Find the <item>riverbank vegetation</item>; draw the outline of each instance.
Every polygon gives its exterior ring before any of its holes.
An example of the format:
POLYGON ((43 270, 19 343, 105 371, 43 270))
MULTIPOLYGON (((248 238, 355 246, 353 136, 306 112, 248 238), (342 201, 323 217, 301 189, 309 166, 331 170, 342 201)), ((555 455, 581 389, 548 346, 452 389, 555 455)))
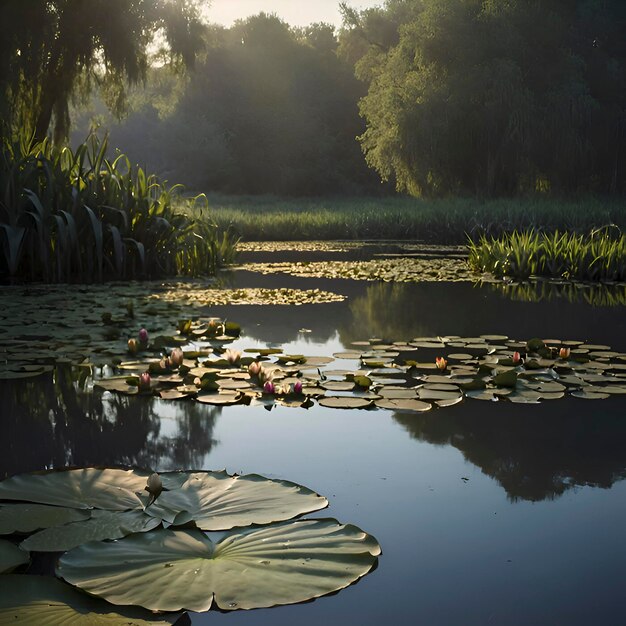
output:
POLYGON ((482 234, 494 236, 513 230, 538 229, 549 231, 558 229, 581 233, 610 224, 626 229, 626 206, 617 199, 607 200, 588 198, 576 200, 526 199, 497 199, 485 201, 471 198, 427 199, 394 196, 388 197, 340 197, 323 199, 315 198, 286 199, 269 196, 264 197, 211 195, 208 198, 211 216, 221 229, 230 229, 246 241, 324 240, 343 239, 415 239, 433 243, 465 245, 468 235, 477 238, 482 234))
POLYGON ((0 249, 0 279, 58 282, 89 282, 116 279, 151 278, 176 274, 197 275, 212 273, 223 263, 232 259, 234 241, 225 233, 219 234, 216 226, 202 215, 201 198, 186 199, 187 206, 194 209, 197 219, 173 209, 180 188, 167 186, 141 168, 132 166, 127 157, 121 154, 111 161, 106 156, 107 142, 92 136, 75 150, 58 146, 47 139, 38 142, 23 135, 13 140, 4 138, 0 152, 0 228, 2 245, 0 249))
POLYGON ((482 237, 478 240, 469 242, 469 265, 478 272, 488 272, 500 278, 524 279, 533 276, 544 276, 582 281, 626 281, 626 236, 610 228, 605 228, 587 235, 564 232, 541 233, 533 230, 520 232, 516 231, 497 238, 482 237))

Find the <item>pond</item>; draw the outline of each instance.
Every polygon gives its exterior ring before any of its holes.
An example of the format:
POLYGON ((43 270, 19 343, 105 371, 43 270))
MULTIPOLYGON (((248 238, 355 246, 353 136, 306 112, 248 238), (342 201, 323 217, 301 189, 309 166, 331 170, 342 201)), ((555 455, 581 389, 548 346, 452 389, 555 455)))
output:
MULTIPOLYGON (((172 402, 150 397, 124 397, 80 386, 68 365, 67 373, 0 383, 0 413, 5 431, 0 441, 0 477, 63 465, 131 465, 161 471, 173 469, 226 469, 231 473, 255 473, 302 484, 327 497, 331 506, 308 517, 331 517, 358 525, 377 539, 384 550, 376 569, 353 586, 310 603, 246 612, 190 614, 192 624, 316 624, 323 623, 464 625, 483 624, 618 624, 626 611, 623 525, 626 515, 626 397, 618 394, 596 402, 572 397, 536 404, 472 400, 420 414, 378 410, 341 410, 315 405, 308 409, 279 406, 210 406, 190 401, 172 402)), ((528 286, 520 293, 489 282, 479 285, 462 279, 457 250, 406 249, 395 245, 360 247, 338 245, 291 252, 287 245, 241 253, 241 267, 221 276, 222 287, 237 290, 257 289, 268 300, 283 290, 316 291, 337 295, 297 306, 247 304, 206 306, 196 301, 196 314, 237 321, 244 331, 229 347, 280 347, 287 354, 326 356, 355 349, 354 343, 375 338, 385 342, 451 336, 505 335, 514 339, 554 338, 610 347, 620 356, 626 351, 626 316, 618 287, 606 294, 588 287, 528 286), (420 259, 442 261, 452 263, 452 281, 380 281, 274 272, 267 264, 420 259), (254 263, 263 263, 263 273, 255 271, 254 263)), ((6 288, 0 294, 4 311, 24 290, 6 288)), ((69 297, 57 315, 62 319, 74 305, 69 297)), ((179 302, 186 289, 177 286, 179 302)), ((198 283, 188 285, 188 296, 198 283)))

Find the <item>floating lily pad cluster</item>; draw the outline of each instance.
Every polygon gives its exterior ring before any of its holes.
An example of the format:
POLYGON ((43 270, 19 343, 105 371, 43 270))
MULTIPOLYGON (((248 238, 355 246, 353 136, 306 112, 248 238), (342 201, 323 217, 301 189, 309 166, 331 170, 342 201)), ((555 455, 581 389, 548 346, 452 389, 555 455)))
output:
MULTIPOLYGON (((173 337, 178 320, 185 317, 198 317, 201 307, 228 304, 256 305, 263 304, 288 305, 342 301, 345 296, 316 289, 305 290, 283 289, 222 289, 206 281, 184 281, 156 282, 81 286, 69 285, 55 285, 20 287, 4 287, 0 296, 0 380, 27 379, 50 373, 57 364, 80 366, 89 374, 92 366, 107 364, 125 349, 126 343, 142 326, 148 330, 155 346, 165 342, 176 345, 177 338, 173 337)), ((210 322, 207 317, 201 321, 210 322)))
POLYGON ((360 261, 325 261, 303 262, 250 263, 238 267, 239 269, 266 274, 285 274, 306 278, 337 278, 370 281, 403 282, 475 281, 476 277, 468 266, 466 260, 453 257, 435 257, 421 258, 417 256, 400 255, 391 257, 360 261))
MULTIPOLYGON (((156 611, 205 611, 215 606, 223 610, 248 609, 301 602, 340 590, 370 572, 381 552, 376 539, 354 526, 341 524, 333 519, 293 519, 328 506, 328 500, 305 487, 286 481, 268 479, 255 474, 241 476, 209 471, 170 472, 158 475, 143 471, 106 468, 85 468, 16 476, 0 482, 0 533, 11 537, 0 541, 0 571, 4 574, 29 563, 32 552, 64 552, 56 564, 56 575, 77 589, 107 601, 98 603, 52 577, 2 576, 0 583, 0 623, 54 623, 55 612, 67 619, 76 613, 117 614, 110 604, 122 606, 119 624, 126 624, 128 606, 156 611)), ((163 623, 174 623, 165 615, 163 623)))
POLYGON ((204 350, 182 350, 181 367, 163 368, 163 360, 129 361, 120 364, 123 375, 97 381, 95 386, 105 390, 133 395, 139 393, 154 394, 165 400, 189 400, 214 405, 263 405, 270 410, 275 404, 291 407, 311 407, 316 402, 323 407, 339 409, 362 409, 373 408, 421 412, 455 405, 467 399, 529 403, 561 399, 567 395, 587 399, 602 399, 614 395, 626 395, 626 353, 613 352, 609 346, 585 344, 579 341, 542 340, 516 341, 502 335, 483 335, 479 337, 421 337, 408 342, 385 343, 376 339, 355 343, 351 350, 335 353, 332 357, 286 354, 279 348, 250 347, 241 352, 217 347, 204 350), (142 389, 137 375, 147 369, 151 372, 150 386, 142 389))

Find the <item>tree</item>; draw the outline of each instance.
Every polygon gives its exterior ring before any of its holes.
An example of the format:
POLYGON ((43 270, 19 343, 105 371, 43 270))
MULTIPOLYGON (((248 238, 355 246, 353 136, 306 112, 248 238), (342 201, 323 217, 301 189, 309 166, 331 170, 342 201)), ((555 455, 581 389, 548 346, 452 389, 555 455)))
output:
POLYGON ((101 88, 110 107, 118 112, 122 109, 125 83, 135 83, 144 79, 149 63, 149 48, 155 41, 161 43, 169 59, 180 64, 191 65, 201 42, 203 28, 198 18, 197 0, 4 0, 0 5, 0 23, 4 25, 0 44, 0 106, 4 117, 34 132, 37 138, 44 138, 54 118, 54 135, 56 139, 66 138, 69 128, 69 102, 77 93, 88 93, 95 86, 101 88))
POLYGON ((389 0, 383 9, 356 12, 345 8, 341 49, 354 60, 357 75, 369 88, 359 107, 368 127, 360 139, 368 163, 384 178, 394 180, 398 189, 415 195, 472 194, 491 196, 540 191, 626 193, 626 165, 624 157, 626 106, 626 8, 622 0, 389 0))

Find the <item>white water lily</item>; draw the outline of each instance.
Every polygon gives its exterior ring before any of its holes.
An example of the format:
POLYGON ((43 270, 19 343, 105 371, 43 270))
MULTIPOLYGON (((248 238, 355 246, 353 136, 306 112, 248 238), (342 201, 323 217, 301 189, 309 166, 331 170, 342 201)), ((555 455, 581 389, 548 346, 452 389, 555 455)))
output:
POLYGON ((145 488, 155 499, 162 491, 163 487, 162 481, 158 473, 154 472, 148 477, 147 484, 145 488))
POLYGON ((230 363, 228 364, 235 365, 240 361, 242 354, 240 351, 230 349, 226 349, 222 357, 230 363))

